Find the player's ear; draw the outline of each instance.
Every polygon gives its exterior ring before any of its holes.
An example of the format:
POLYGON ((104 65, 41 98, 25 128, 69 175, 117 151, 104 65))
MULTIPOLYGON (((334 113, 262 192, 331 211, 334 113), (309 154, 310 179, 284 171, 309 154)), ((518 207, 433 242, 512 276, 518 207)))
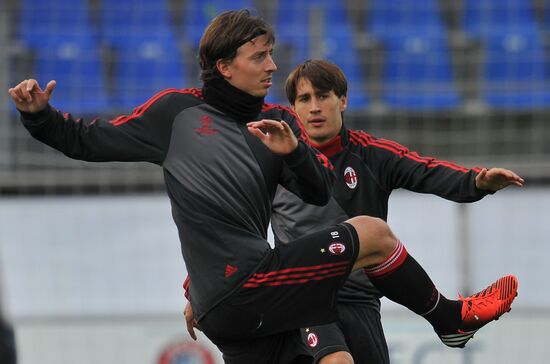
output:
POLYGON ((341 104, 340 109, 341 112, 344 112, 346 110, 347 106, 347 97, 348 96, 344 95, 340 97, 341 104))
POLYGON ((230 69, 230 61, 221 59, 216 60, 216 66, 218 70, 223 77, 227 79, 231 79, 232 73, 230 69))

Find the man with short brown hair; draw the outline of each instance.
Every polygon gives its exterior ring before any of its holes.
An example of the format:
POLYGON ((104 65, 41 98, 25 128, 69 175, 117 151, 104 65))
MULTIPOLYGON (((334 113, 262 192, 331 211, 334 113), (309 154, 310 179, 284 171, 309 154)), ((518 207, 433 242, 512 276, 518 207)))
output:
MULTIPOLYGON (((402 187, 416 192, 433 194, 458 202, 469 202, 476 201, 511 184, 521 186, 524 181, 513 172, 502 168, 482 169, 470 169, 445 161, 420 156, 393 141, 378 139, 360 130, 350 130, 346 128, 343 119, 347 104, 347 81, 345 75, 337 65, 323 60, 308 60, 297 66, 288 77, 285 86, 287 97, 293 109, 297 113, 312 144, 328 158, 334 167, 336 180, 331 201, 324 207, 311 206, 298 199, 283 188, 279 188, 273 204, 272 226, 277 243, 290 243, 322 226, 329 225, 359 215, 367 215, 387 220, 388 200, 392 190, 402 187)), ((389 364, 389 355, 380 319, 380 293, 362 271, 353 272, 339 292, 337 308, 338 318, 337 323, 302 329, 305 345, 317 360, 328 356, 333 362, 346 363, 350 351, 356 363, 389 364), (319 343, 312 347, 306 337, 316 334, 319 343)), ((457 342, 445 341, 450 347, 466 343, 456 336, 457 342)))

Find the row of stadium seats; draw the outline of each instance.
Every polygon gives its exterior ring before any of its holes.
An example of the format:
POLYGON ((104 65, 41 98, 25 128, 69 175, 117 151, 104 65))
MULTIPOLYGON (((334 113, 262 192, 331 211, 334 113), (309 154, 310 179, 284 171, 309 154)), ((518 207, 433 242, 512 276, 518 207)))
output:
MULTIPOLYGON (((237 8, 254 8, 256 4, 253 0, 184 0, 181 32, 174 25, 172 9, 168 0, 100 0, 98 20, 93 22, 89 0, 21 0, 16 38, 35 54, 34 73, 40 81, 57 80, 56 105, 62 109, 83 113, 106 110, 127 110, 144 102, 153 92, 169 87, 180 87, 198 84, 183 56, 181 44, 191 48, 193 53, 209 20, 220 11, 237 8), (111 49, 115 54, 112 77, 106 77, 111 64, 104 61, 102 49, 111 49)), ((369 9, 364 31, 383 45, 383 65, 380 78, 382 87, 380 95, 369 94, 365 86, 369 78, 357 42, 357 30, 349 19, 349 11, 344 2, 331 0, 278 0, 274 20, 277 36, 277 47, 290 50, 286 64, 293 65, 312 57, 329 59, 341 65, 350 82, 349 104, 351 108, 364 108, 375 97, 393 109, 451 109, 460 105, 464 99, 457 86, 449 44, 449 32, 443 21, 437 0, 369 0, 369 9)), ((550 107, 550 78, 544 39, 544 27, 535 18, 531 2, 526 0, 462 0, 462 29, 469 38, 476 39, 482 44, 483 56, 480 62, 480 99, 492 107, 517 109, 550 107)), ((281 101, 281 95, 274 92, 271 101, 281 101)))

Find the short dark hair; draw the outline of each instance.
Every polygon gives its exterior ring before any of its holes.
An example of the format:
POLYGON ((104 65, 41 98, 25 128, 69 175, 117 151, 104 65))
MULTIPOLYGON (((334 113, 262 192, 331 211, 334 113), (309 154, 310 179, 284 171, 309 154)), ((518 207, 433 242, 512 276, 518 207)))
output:
POLYGON ((312 86, 316 89, 322 92, 328 92, 333 91, 338 97, 347 96, 347 80, 341 69, 336 65, 330 62, 323 60, 307 60, 295 68, 289 75, 285 84, 285 90, 287 98, 291 105, 294 105, 297 95, 297 85, 300 79, 306 79, 311 82, 312 86))
POLYGON ((236 57, 238 48, 253 39, 261 35, 266 35, 268 44, 274 44, 275 40, 274 32, 269 24, 259 17, 251 15, 250 11, 246 9, 223 12, 212 20, 205 30, 200 41, 199 50, 199 60, 201 71, 200 77, 203 82, 205 82, 222 77, 216 66, 216 62, 220 59, 230 61, 236 57))

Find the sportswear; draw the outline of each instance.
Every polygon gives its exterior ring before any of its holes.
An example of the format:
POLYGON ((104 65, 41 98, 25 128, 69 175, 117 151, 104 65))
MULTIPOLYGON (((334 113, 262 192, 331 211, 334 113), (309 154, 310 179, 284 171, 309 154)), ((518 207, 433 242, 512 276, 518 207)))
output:
POLYGON ((516 277, 512 275, 508 275, 500 278, 485 289, 477 293, 467 297, 460 296, 459 301, 463 302, 461 316, 462 321, 459 330, 452 332, 436 332, 444 344, 450 347, 458 347, 463 348, 479 329, 491 321, 498 320, 500 316, 511 310, 511 305, 517 295, 518 281, 516 277))
MULTIPOLYGON (((474 202, 491 192, 478 190, 474 180, 480 168, 469 169, 447 161, 420 156, 394 141, 379 139, 361 130, 349 130, 343 126, 339 134, 330 141, 321 146, 313 144, 315 148, 322 152, 334 169, 336 180, 332 196, 328 204, 323 207, 312 206, 301 201, 283 187, 278 188, 273 206, 272 227, 277 244, 289 243, 324 226, 341 222, 355 216, 367 215, 387 220, 389 196, 394 189, 402 188, 421 193, 430 193, 457 202, 474 202)), ((361 269, 353 272, 339 292, 338 305, 339 312, 354 312, 354 315, 340 314, 338 323, 356 362, 389 363, 388 349, 380 322, 362 321, 353 316, 379 317, 381 295, 361 269), (378 339, 369 341, 368 336, 376 335, 378 339), (342 306, 349 306, 349 311, 342 306)))
MULTIPOLYGON (((322 146, 312 145, 324 154, 333 166, 336 178, 332 196, 328 204, 322 207, 305 204, 284 188, 278 188, 273 205, 272 227, 276 243, 287 243, 303 235, 316 230, 323 226, 339 223, 355 216, 366 215, 387 220, 389 198, 392 191, 399 188, 404 188, 414 192, 429 193, 457 202, 473 202, 479 200, 490 192, 478 190, 475 184, 475 178, 480 168, 469 169, 453 163, 429 157, 422 157, 393 141, 376 138, 361 130, 347 130, 344 126, 338 136, 322 146)), ((379 293, 370 282, 361 269, 352 274, 341 291, 339 297, 339 302, 367 304, 379 310, 379 293)))
POLYGON ((306 137, 291 110, 281 106, 263 103, 262 98, 252 96, 232 86, 225 81, 215 81, 204 89, 172 89, 161 91, 131 113, 111 120, 97 119, 87 122, 49 107, 36 114, 22 113, 22 123, 34 137, 72 158, 90 161, 148 161, 162 166, 168 195, 171 202, 173 218, 178 228, 182 252, 190 278, 189 290, 195 316, 198 321, 211 309, 238 288, 253 274, 271 248, 266 240, 272 202, 278 183, 310 203, 322 206, 328 201, 333 180, 331 171, 317 160, 317 152, 305 143, 306 137), (299 140, 298 146, 290 155, 282 156, 274 154, 256 137, 248 132, 246 122, 262 119, 286 120, 299 140), (252 105, 239 111, 234 105, 252 105), (208 89, 222 91, 209 93, 208 89))

